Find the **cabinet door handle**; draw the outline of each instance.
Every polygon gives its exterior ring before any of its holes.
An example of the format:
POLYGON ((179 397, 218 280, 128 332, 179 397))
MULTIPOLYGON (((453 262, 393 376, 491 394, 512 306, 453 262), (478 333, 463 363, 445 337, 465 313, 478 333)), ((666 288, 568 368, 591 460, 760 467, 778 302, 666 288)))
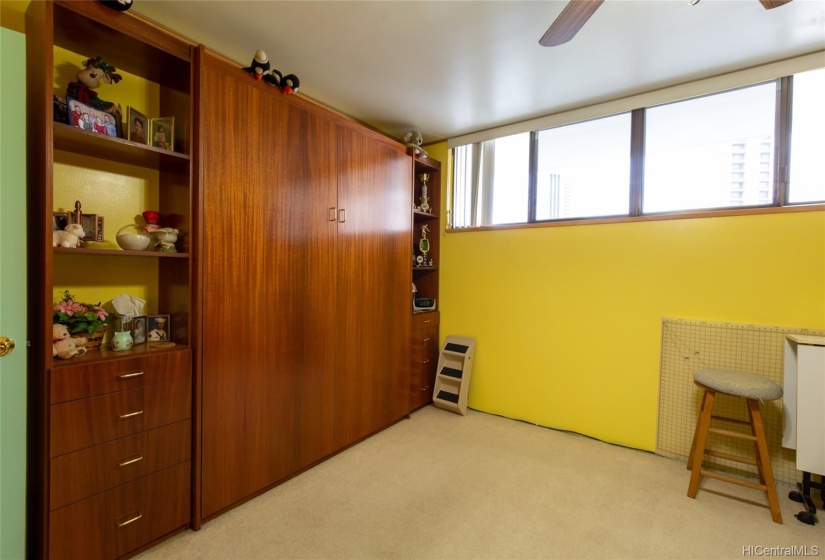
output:
POLYGON ((144 375, 144 374, 145 373, 143 371, 131 373, 126 374, 122 374, 118 375, 119 380, 120 379, 124 379, 136 377, 144 375))
POLYGON ((422 364, 426 364, 430 362, 429 358, 421 361, 422 364))
POLYGON ((117 416, 121 419, 125 419, 131 417, 137 416, 143 414, 144 410, 138 410, 140 411, 136 411, 124 414, 117 416))
POLYGON ((142 460, 144 456, 138 456, 131 459, 124 460, 118 463, 119 468, 120 467, 124 467, 138 462, 142 460))
POLYGON ((331 206, 328 210, 328 220, 334 222, 336 219, 336 208, 331 206))
POLYGON ((421 342, 428 342, 432 339, 428 337, 428 338, 421 339, 421 342))
POLYGON ((142 514, 140 512, 127 519, 122 518, 117 520, 116 521, 118 527, 124 527, 142 518, 142 514))
POLYGON ((342 223, 346 222, 346 209, 339 209, 338 212, 338 223, 342 223))

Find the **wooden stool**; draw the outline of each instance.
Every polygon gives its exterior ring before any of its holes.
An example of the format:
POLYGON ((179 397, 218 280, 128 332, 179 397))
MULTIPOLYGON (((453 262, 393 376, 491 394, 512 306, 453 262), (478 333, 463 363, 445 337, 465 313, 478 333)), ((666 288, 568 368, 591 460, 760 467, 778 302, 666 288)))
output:
POLYGON ((687 496, 695 499, 701 475, 766 492, 773 521, 782 524, 782 519, 771 467, 759 402, 775 400, 783 395, 783 389, 775 383, 763 377, 749 373, 708 369, 694 372, 694 382, 704 391, 701 409, 694 436, 687 467, 692 472, 687 496), (755 460, 705 449, 709 432, 755 442, 755 460), (705 456, 728 460, 756 466, 759 474, 759 484, 740 478, 701 468, 705 456), (750 422, 713 415, 713 408, 717 392, 729 395, 742 397, 747 400, 750 422), (750 426, 751 435, 742 433, 709 427, 712 419, 725 421, 750 426))

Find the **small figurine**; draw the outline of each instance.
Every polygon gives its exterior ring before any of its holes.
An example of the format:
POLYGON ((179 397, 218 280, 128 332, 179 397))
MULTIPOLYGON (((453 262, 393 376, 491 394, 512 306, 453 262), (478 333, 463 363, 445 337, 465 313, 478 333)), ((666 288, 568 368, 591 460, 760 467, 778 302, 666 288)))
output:
POLYGON ((430 208, 429 202, 427 181, 429 180, 430 176, 428 173, 421 173, 419 176, 422 182, 422 190, 421 188, 422 195, 420 198, 421 203, 420 207, 420 211, 425 213, 429 212, 430 208))
POLYGON ((157 211, 147 210, 142 213, 142 216, 145 220, 147 224, 144 229, 148 232, 154 231, 160 228, 159 223, 160 215, 157 211))
POLYGON ((90 58, 82 63, 84 68, 77 73, 77 81, 69 83, 66 92, 67 98, 73 98, 79 102, 99 110, 106 111, 112 110, 116 105, 112 102, 108 102, 100 99, 94 90, 99 86, 101 79, 107 84, 118 83, 123 77, 116 73, 116 68, 107 64, 99 55, 95 59, 90 58))
POLYGON ((253 75, 256 80, 261 80, 270 68, 270 62, 265 52, 259 49, 255 53, 254 57, 250 66, 241 69, 253 75))
POLYGON ((133 3, 132 0, 100 0, 103 4, 112 9, 116 11, 125 11, 131 8, 133 3))
POLYGON ((178 239, 179 230, 166 227, 168 228, 159 228, 151 232, 151 235, 155 238, 157 242, 155 246, 156 251, 161 252, 177 252, 175 245, 175 243, 178 239))
POLYGON ((421 155, 426 158, 428 154, 421 146, 423 139, 421 133, 415 130, 412 130, 406 134, 404 138, 404 142, 407 147, 413 148, 416 155, 421 155))
POLYGON ((85 236, 85 232, 81 224, 76 223, 65 226, 64 230, 59 230, 53 231, 53 247, 66 247, 75 248, 81 246, 81 241, 85 236))
POLYGON ((77 356, 85 355, 86 351, 85 345, 88 339, 79 337, 77 338, 72 338, 67 326, 62 324, 53 324, 53 356, 62 359, 68 359, 77 356))
POLYGON ((272 69, 263 74, 263 79, 266 83, 275 87, 280 88, 281 86, 283 77, 280 71, 276 69, 272 69))
POLYGON ((286 95, 299 92, 298 91, 300 84, 299 80, 297 76, 293 74, 289 74, 284 76, 281 81, 282 93, 286 95))

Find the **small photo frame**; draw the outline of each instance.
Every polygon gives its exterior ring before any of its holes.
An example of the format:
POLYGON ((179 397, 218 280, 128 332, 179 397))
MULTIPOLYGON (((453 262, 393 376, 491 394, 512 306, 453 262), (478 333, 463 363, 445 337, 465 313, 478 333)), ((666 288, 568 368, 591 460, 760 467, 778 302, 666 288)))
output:
POLYGON ((174 151, 174 117, 166 117, 162 118, 154 118, 150 119, 150 143, 153 147, 171 151, 174 151))
POLYGON ((127 106, 127 120, 128 140, 141 144, 146 145, 148 144, 147 138, 149 125, 149 119, 143 114, 130 106, 127 106))
POLYGON ((147 342, 161 342, 171 340, 171 326, 170 315, 152 315, 148 317, 148 327, 147 342))
POLYGON ((118 106, 108 111, 99 110, 84 104, 73 98, 66 98, 70 126, 77 127, 87 131, 117 138, 121 136, 121 114, 118 106))
MULTIPOLYGON (((81 224, 85 233, 84 241, 104 242, 104 217, 99 215, 83 213, 81 220, 81 224)), ((76 216, 74 212, 54 212, 52 228, 53 231, 65 229, 66 225, 76 223, 76 216)))
POLYGON ((147 326, 147 315, 141 315, 132 317, 131 332, 134 346, 135 345, 143 344, 147 342, 148 333, 147 326))

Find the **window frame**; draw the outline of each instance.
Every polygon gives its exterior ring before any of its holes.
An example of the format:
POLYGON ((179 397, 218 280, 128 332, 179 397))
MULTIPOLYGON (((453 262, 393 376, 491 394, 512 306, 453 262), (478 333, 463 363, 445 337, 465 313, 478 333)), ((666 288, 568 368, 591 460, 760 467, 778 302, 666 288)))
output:
MULTIPOLYGON (((593 118, 536 129, 530 131, 528 183, 528 209, 526 222, 483 226, 453 227, 450 217, 452 213, 452 188, 446 231, 453 232, 614 223, 710 217, 795 212, 818 211, 825 209, 825 201, 803 202, 789 202, 789 166, 793 91, 793 74, 704 94, 652 105, 593 118), (770 203, 655 212, 643 212, 645 157, 645 122, 647 109, 711 96, 771 83, 776 85, 776 97, 774 121, 773 179, 769 188, 770 203), (544 130, 605 118, 623 113, 631 113, 631 120, 629 205, 627 214, 611 216, 563 218, 536 220, 537 206, 538 133, 544 130)), ((450 149, 451 156, 460 146, 450 149)))

